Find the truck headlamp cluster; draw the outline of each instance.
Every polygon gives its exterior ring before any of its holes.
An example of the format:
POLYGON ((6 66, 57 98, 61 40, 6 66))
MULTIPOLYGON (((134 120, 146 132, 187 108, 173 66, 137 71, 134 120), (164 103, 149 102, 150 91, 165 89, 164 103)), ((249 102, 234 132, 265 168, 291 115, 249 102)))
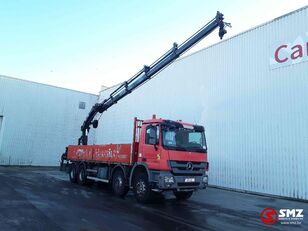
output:
POLYGON ((165 183, 174 183, 174 177, 172 176, 165 176, 164 179, 165 183))

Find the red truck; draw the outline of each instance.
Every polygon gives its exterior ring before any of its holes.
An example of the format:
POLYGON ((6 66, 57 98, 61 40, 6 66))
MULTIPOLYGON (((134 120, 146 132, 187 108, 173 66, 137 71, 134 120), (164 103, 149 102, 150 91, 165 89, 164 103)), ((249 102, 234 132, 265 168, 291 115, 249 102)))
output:
POLYGON ((125 196, 131 187, 138 202, 146 202, 150 200, 153 192, 162 192, 171 189, 178 199, 186 199, 190 197, 194 190, 206 188, 208 181, 208 166, 206 142, 203 127, 180 121, 174 121, 162 119, 156 119, 155 114, 151 120, 140 120, 135 118, 132 143, 126 144, 90 145, 72 145, 68 147, 67 158, 71 163, 69 174, 70 181, 84 185, 94 181, 99 181, 111 183, 113 191, 117 196, 125 196))
POLYGON ((146 66, 134 76, 114 90, 107 99, 95 104, 90 111, 81 128, 82 134, 78 141, 78 145, 69 145, 61 159, 61 168, 65 161, 69 169, 69 176, 71 182, 83 185, 95 181, 111 183, 114 193, 119 196, 125 196, 129 189, 133 189, 137 201, 146 202, 150 200, 153 192, 160 192, 172 190, 178 199, 188 199, 196 189, 204 189, 208 182, 208 168, 207 149, 203 126, 182 122, 181 120, 175 121, 164 119, 157 119, 155 115, 151 120, 140 120, 135 117, 132 143, 126 144, 88 145, 88 135, 91 127, 98 128, 97 114, 104 112, 124 97, 152 78, 202 39, 219 27, 219 37, 222 38, 226 32, 225 27, 231 25, 223 21, 223 14, 217 12, 216 17, 192 36, 179 46, 175 42, 171 49, 150 66, 146 66))

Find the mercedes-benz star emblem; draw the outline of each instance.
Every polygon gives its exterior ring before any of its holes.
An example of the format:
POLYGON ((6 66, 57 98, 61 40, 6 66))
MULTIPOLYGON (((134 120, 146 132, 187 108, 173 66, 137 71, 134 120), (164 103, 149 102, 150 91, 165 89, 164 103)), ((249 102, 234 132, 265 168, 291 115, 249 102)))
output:
POLYGON ((186 166, 187 170, 192 170, 193 168, 193 164, 190 162, 188 162, 186 166))

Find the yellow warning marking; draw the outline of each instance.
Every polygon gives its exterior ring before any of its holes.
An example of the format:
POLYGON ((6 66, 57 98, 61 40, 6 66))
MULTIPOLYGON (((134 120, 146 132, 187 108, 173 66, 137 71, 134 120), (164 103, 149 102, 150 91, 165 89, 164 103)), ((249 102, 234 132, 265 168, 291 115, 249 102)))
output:
POLYGON ((160 160, 161 158, 160 154, 158 152, 157 156, 157 160, 160 160))

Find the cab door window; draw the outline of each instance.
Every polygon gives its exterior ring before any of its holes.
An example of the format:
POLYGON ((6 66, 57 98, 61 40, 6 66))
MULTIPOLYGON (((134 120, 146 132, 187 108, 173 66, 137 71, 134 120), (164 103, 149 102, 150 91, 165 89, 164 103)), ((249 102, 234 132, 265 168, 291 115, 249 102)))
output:
POLYGON ((159 130, 157 126, 153 126, 151 125, 147 127, 146 130, 145 144, 153 145, 158 144, 159 136, 159 130))

